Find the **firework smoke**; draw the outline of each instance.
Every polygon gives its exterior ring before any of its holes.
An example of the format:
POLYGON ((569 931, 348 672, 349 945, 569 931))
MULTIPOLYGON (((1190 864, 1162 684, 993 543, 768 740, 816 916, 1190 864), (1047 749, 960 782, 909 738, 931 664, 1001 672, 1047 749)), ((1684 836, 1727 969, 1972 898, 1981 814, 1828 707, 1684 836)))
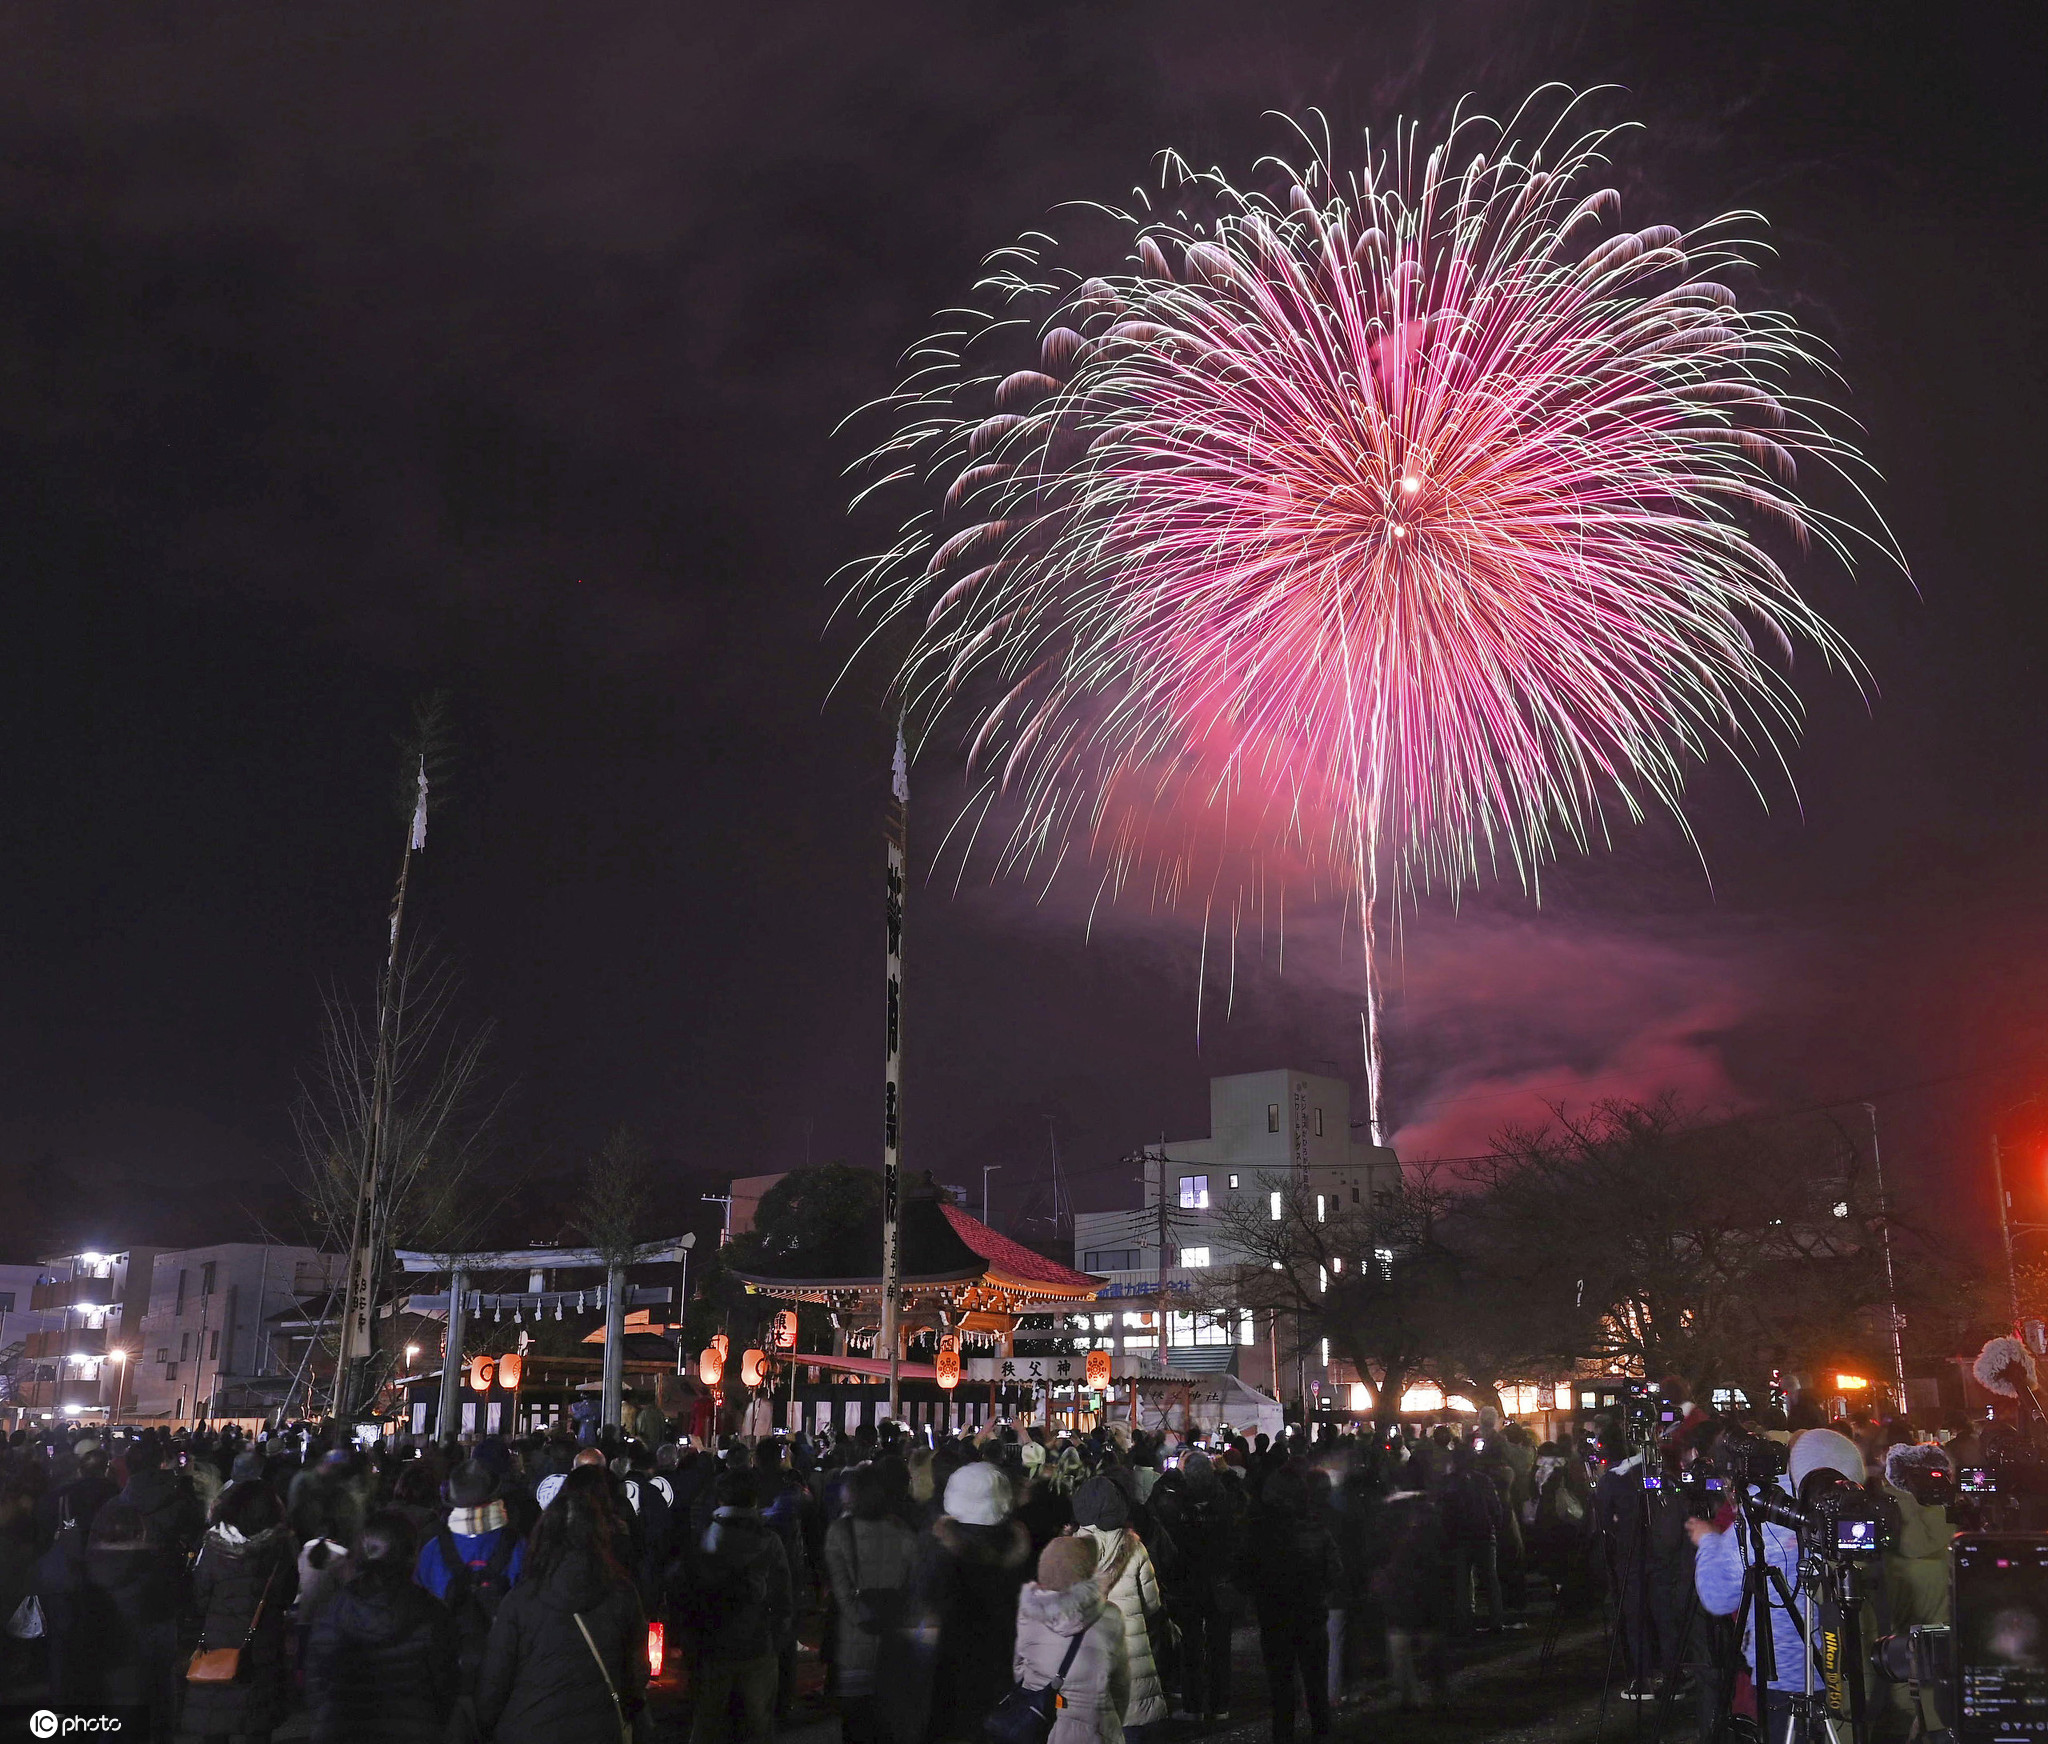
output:
POLYGON ((1804 643, 1853 671, 1854 657, 1781 568, 1781 554, 1821 547, 1847 562, 1849 528, 1799 495, 1801 462, 1853 480, 1860 463, 1829 407, 1792 389, 1820 372, 1813 345, 1785 313, 1742 306, 1724 282, 1754 261, 1741 214, 1693 230, 1616 228, 1618 196, 1599 183, 1611 130, 1519 143, 1510 125, 1465 118, 1433 149, 1404 127, 1345 173, 1305 135, 1302 167, 1267 162, 1268 195, 1169 159, 1163 199, 1115 218, 1131 239, 1122 270, 1086 276, 1058 271, 1044 237, 995 256, 980 311, 920 348, 867 465, 916 508, 889 549, 858 568, 851 589, 877 635, 909 630, 897 682, 921 743, 957 734, 973 782, 963 841, 994 819, 998 869, 1049 876, 1071 857, 1095 866, 1101 899, 1148 888, 1154 901, 1226 913, 1234 939, 1249 909, 1278 912, 1288 890, 1337 891, 1353 903, 1365 944, 1365 1051, 1374 1133, 1380 1125, 1377 957, 1382 904, 1510 869, 1527 886, 1560 848, 1601 842, 1610 816, 1678 809, 1687 768, 1723 751, 1747 765, 1780 758, 1800 711, 1785 673, 1765 657, 1804 643))

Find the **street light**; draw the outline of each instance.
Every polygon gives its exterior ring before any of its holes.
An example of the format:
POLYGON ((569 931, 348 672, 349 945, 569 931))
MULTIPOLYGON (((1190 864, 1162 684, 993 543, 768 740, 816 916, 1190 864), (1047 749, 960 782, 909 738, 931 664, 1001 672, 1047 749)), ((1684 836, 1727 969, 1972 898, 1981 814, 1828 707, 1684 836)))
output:
POLYGON ((403 1348, 406 1362, 409 1368, 419 1356, 421 1347, 416 1343, 409 1343, 403 1348))

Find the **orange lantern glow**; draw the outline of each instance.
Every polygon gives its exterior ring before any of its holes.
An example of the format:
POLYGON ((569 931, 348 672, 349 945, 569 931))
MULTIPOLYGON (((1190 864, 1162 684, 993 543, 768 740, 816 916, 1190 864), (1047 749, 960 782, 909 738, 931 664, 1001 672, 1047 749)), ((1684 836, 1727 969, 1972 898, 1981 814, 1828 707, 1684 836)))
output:
POLYGON ((650 1678, 658 1680, 661 1676, 665 1660, 665 1624, 657 1619, 648 1624, 647 1658, 650 1678))
POLYGON ((727 1335, 723 1333, 718 1333, 713 1336, 710 1342, 711 1348, 715 1350, 722 1361, 729 1355, 730 1347, 730 1341, 727 1335))
POLYGON ((497 1371, 499 1384, 505 1390, 516 1391, 520 1384, 523 1371, 523 1358, 518 1352, 503 1354, 498 1360, 497 1371))
POLYGON ((957 1349, 941 1348, 935 1357, 935 1372, 937 1383, 941 1389, 949 1391, 958 1386, 961 1376, 961 1360, 957 1349))
POLYGON ((1845 1373, 1837 1373, 1834 1377, 1837 1390, 1844 1392, 1866 1390, 1870 1385, 1869 1379, 1861 1376, 1845 1373))
POLYGON ((796 1313, 792 1310, 779 1311, 773 1318, 769 1342, 771 1348, 781 1351, 794 1351, 797 1343, 798 1326, 796 1313))
POLYGON ((743 1353, 741 1367, 741 1378, 744 1385, 750 1388, 759 1388, 766 1377, 767 1359, 765 1352, 760 1349, 749 1349, 743 1353))
POLYGON ((1111 1376, 1111 1356, 1108 1350, 1097 1349, 1088 1351, 1086 1359, 1086 1380, 1089 1389, 1100 1390, 1109 1386, 1111 1376))
POLYGON ((480 1393, 488 1391, 492 1383, 495 1366, 493 1359, 488 1356, 478 1355, 468 1359, 468 1382, 473 1391, 480 1393))
POLYGON ((719 1347, 721 1340, 714 1340, 713 1344, 707 1347, 700 1353, 699 1368, 699 1379, 705 1386, 716 1387, 721 1384, 724 1367, 724 1353, 719 1347))

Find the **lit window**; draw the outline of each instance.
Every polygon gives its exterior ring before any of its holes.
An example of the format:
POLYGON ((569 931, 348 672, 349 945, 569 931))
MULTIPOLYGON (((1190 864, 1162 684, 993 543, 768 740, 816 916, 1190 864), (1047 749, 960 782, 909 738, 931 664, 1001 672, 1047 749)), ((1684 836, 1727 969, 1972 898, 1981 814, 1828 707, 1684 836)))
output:
POLYGON ((1239 1310, 1238 1341, 1241 1346, 1251 1347, 1255 1339, 1253 1317, 1250 1310, 1239 1310))
POLYGON ((1269 1216, 1271 1221, 1280 1221, 1282 1216, 1282 1193, 1276 1189, 1269 1194, 1269 1216))
POLYGON ((1098 1332, 1108 1330, 1113 1325, 1113 1316, 1108 1314, 1093 1315, 1093 1328, 1098 1332))
POLYGON ((1154 1315, 1148 1311, 1126 1311, 1123 1315, 1123 1325, 1127 1328, 1151 1328, 1154 1323, 1154 1315))
POLYGON ((1184 1209, 1209 1209, 1208 1177, 1204 1175, 1179 1177, 1179 1208, 1184 1209))
POLYGON ((1438 1386, 1425 1383, 1409 1387, 1403 1394, 1400 1401, 1400 1410, 1405 1415, 1435 1412, 1444 1409, 1444 1395, 1438 1386))
POLYGON ((1126 1333, 1122 1339, 1123 1347, 1126 1351, 1157 1349, 1158 1341, 1156 1334, 1140 1334, 1126 1333))
POLYGON ((1322 1108, 1316 1107, 1313 1112, 1313 1127, 1314 1135, 1318 1137, 1324 1136, 1324 1116, 1322 1108))
POLYGON ((1269 1103, 1267 1107, 1267 1133, 1277 1134, 1280 1130, 1280 1103, 1269 1103))
POLYGON ((1319 1265, 1318 1272, 1319 1292, 1327 1292, 1329 1274, 1326 1267, 1319 1265))
POLYGON ((1370 1391, 1363 1382, 1352 1382, 1350 1390, 1350 1409, 1355 1412, 1364 1412, 1372 1409, 1372 1399, 1370 1391))
POLYGON ((1330 1262, 1332 1270, 1341 1275, 1343 1262, 1341 1256, 1333 1256, 1330 1262))
POLYGON ((1327 1370, 1330 1363, 1330 1344, 1328 1338, 1322 1338, 1321 1343, 1321 1358, 1322 1366, 1327 1370))
POLYGON ((1324 1195, 1318 1193, 1316 1202, 1317 1208, 1317 1219, 1318 1223, 1326 1221, 1327 1211, 1327 1201, 1324 1195))
POLYGON ((1238 1188, 1240 1184, 1239 1174, 1232 1173, 1227 1176, 1229 1187, 1234 1190, 1238 1188))
POLYGON ((1181 1265, 1190 1268, 1208 1268, 1211 1264, 1211 1253, 1207 1246, 1182 1248, 1181 1253, 1181 1265))

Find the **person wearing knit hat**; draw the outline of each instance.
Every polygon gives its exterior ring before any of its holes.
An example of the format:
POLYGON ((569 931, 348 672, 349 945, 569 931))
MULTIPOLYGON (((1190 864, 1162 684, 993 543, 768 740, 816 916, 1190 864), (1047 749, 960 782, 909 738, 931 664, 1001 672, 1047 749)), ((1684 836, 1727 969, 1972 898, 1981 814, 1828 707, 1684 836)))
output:
POLYGON ((1076 1537, 1092 1540, 1106 1600, 1122 1617, 1129 1692, 1122 1723, 1132 1744, 1145 1744, 1148 1732, 1169 1718, 1164 1683, 1151 1643, 1151 1628, 1164 1606, 1151 1556, 1136 1532, 1129 1530, 1130 1501, 1123 1487, 1108 1474, 1091 1477, 1076 1487, 1072 1500, 1076 1537))
POLYGON ((1129 1694, 1124 1631, 1116 1608, 1105 1601, 1097 1579, 1094 1540, 1080 1535, 1053 1539, 1039 1555, 1037 1579, 1022 1588, 1015 1612, 1015 1662, 1017 1681, 1031 1691, 1058 1684, 1061 1699, 1047 1744, 1121 1744, 1129 1694))
MULTIPOLYGON (((1743 1611, 1743 1588, 1750 1550, 1747 1532, 1736 1528, 1718 1532, 1705 1521, 1691 1519, 1686 1526, 1695 1546, 1694 1583, 1701 1604, 1711 1615, 1732 1616, 1743 1611)), ((1866 1463, 1855 1443, 1837 1431, 1812 1427, 1793 1435, 1786 1473, 1777 1480, 1779 1491, 1801 1506, 1829 1482, 1863 1483, 1866 1463)), ((1789 1696, 1804 1689, 1808 1671, 1801 1658, 1806 1649, 1799 1626, 1773 1581, 1768 1598, 1773 1665, 1762 1729, 1766 1737, 1778 1736, 1789 1710, 1789 1696)), ((1785 1593, 1798 1590, 1799 1537, 1794 1529, 1768 1522, 1760 1529, 1767 1563, 1779 1573, 1785 1593)), ((1757 1658, 1752 1617, 1745 1612, 1741 1619, 1744 1655, 1754 1678, 1757 1658)))
MULTIPOLYGON (((1884 1489, 1897 1515, 1898 1531, 1883 1558, 1884 1587, 1894 1633, 1902 1634, 1915 1626, 1951 1625, 1948 1551, 1955 1531, 1946 1501, 1953 1492, 1953 1467, 1943 1447, 1931 1443, 1893 1445, 1884 1457, 1884 1489)), ((1889 1704, 1910 1729, 1914 1696, 1906 1684, 1889 1686, 1889 1704)), ((1944 1725, 1930 1689, 1919 1697, 1927 1734, 1931 1736, 1944 1725)))
POLYGON ((905 1621, 906 1664, 877 1691, 888 1734, 906 1740, 975 1738, 985 1718, 1013 1686, 1012 1658, 1019 1593, 1032 1569, 1031 1538, 1023 1524, 1012 1517, 1013 1491, 1004 1471, 985 1461, 972 1461, 950 1474, 944 1489, 944 1511, 921 1544, 905 1621))

